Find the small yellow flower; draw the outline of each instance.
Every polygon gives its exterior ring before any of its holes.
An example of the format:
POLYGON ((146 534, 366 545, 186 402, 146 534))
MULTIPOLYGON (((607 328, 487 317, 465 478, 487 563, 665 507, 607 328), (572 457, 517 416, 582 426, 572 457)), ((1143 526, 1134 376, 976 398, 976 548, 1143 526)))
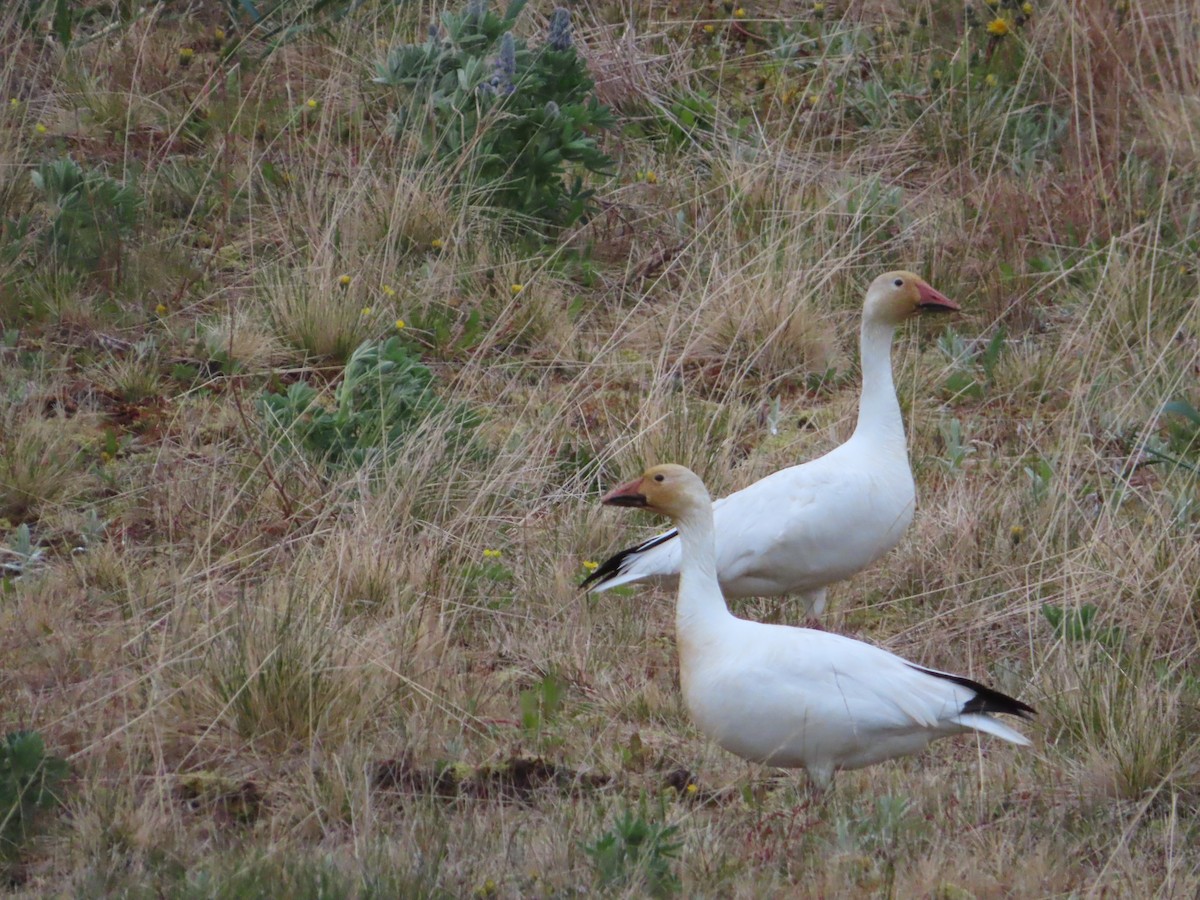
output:
POLYGON ((990 7, 998 7, 1000 0, 986 0, 986 4, 990 7))
POLYGON ((524 285, 520 283, 514 283, 510 285, 510 292, 514 297, 520 293, 524 290, 524 285))
POLYGON ((825 9, 825 4, 822 2, 813 2, 812 8, 814 13, 819 14, 823 13, 825 9))
POLYGON ((986 27, 987 32, 994 37, 1001 38, 1009 34, 1010 30, 1009 23, 1003 18, 997 18, 990 21, 986 27))
POLYGON ((226 38, 226 33, 221 27, 215 27, 213 34, 215 39, 219 42, 224 42, 226 38))
POLYGON ((931 71, 931 78, 936 81, 941 80, 944 74, 942 69, 938 68, 931 71))
POLYGON ((402 319, 397 319, 394 324, 396 329, 399 331, 406 328, 406 322, 402 319))
POLYGON ((318 101, 314 98, 311 98, 306 101, 306 105, 308 109, 313 110, 317 109, 318 105, 318 101))
POLYGON ((686 787, 687 794, 692 795, 696 794, 698 791, 698 786, 693 783, 689 783, 686 787))
POLYGON ((815 107, 817 104, 819 99, 818 95, 811 93, 806 93, 804 100, 806 105, 809 107, 815 107))
POLYGON ((984 78, 985 85, 991 88, 995 88, 998 84, 998 79, 996 75, 990 73, 984 78))
POLYGON ((431 249, 439 250, 443 248, 444 244, 443 240, 439 238, 434 238, 430 243, 431 249))
POLYGON ((733 14, 735 18, 746 18, 746 10, 742 7, 738 7, 734 10, 733 14))
POLYGON ((35 131, 40 135, 46 134, 48 130, 46 125, 40 122, 35 125, 35 131))
POLYGON ((584 569, 589 572, 593 572, 598 568, 599 564, 598 562, 590 560, 584 560, 583 565, 584 569))
POLYGON ((372 315, 373 311, 372 307, 367 306, 362 308, 360 312, 362 316, 368 316, 372 315))
POLYGON ((10 99, 10 107, 17 110, 20 106, 20 100, 14 97, 10 99))
POLYGON ((339 277, 338 282, 341 287, 344 288, 348 287, 352 281, 352 277, 348 274, 344 274, 339 277))
POLYGON ((194 56, 194 50, 189 47, 183 47, 179 49, 178 55, 178 59, 181 66, 186 66, 190 64, 194 56))
POLYGON ((1188 266, 1181 264, 1178 269, 1180 275, 1188 275, 1188 266))
POLYGON ((112 457, 107 451, 101 451, 100 456, 101 461, 104 463, 111 461, 112 457))
POLYGON ((382 285, 382 291, 385 296, 391 298, 396 296, 396 291, 389 285, 382 285))
POLYGON ((1013 544, 1019 544, 1025 535, 1025 528, 1020 525, 1014 525, 1010 530, 1010 538, 1013 544))
POLYGON ((155 311, 157 315, 162 316, 166 314, 168 310, 165 304, 160 303, 156 306, 155 311))
POLYGON ((711 24, 707 24, 703 26, 703 30, 706 34, 710 34, 710 35, 715 33, 715 26, 711 24))
POLYGON ((1033 4, 1029 2, 1025 2, 1021 7, 1021 12, 1026 16, 1032 16, 1034 9, 1033 4))
POLYGON ((656 184, 658 180, 655 171, 645 171, 645 181, 650 184, 656 184))
POLYGON ((501 551, 497 549, 484 549, 483 554, 484 557, 490 559, 497 559, 501 557, 501 551))

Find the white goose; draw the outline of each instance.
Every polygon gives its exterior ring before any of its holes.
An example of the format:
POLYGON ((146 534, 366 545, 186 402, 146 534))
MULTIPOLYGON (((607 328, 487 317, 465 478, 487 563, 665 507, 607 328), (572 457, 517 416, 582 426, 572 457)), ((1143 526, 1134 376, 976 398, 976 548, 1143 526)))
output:
POLYGON ((684 466, 661 465, 601 498, 605 504, 644 508, 672 517, 679 534, 682 555, 676 616, 681 688, 687 706, 698 728, 723 748, 747 760, 783 767, 804 767, 817 787, 828 787, 836 770, 858 768, 919 751, 936 738, 971 731, 985 732, 1019 745, 1029 745, 1028 739, 990 714, 1003 712, 1026 718, 1035 711, 1025 704, 964 677, 923 668, 878 647, 828 632, 742 620, 729 613, 718 581, 712 501, 701 479, 684 466))
MULTIPOLYGON (((923 310, 959 310, 959 306, 909 271, 893 271, 880 276, 869 286, 864 306, 860 342, 862 389, 856 429, 848 441, 813 461, 783 469, 715 502, 718 573, 726 598, 802 594, 808 616, 819 616, 825 608, 826 586, 861 571, 897 544, 913 518, 915 492, 901 413, 893 381, 890 352, 896 326, 923 310)), ((681 551, 674 529, 613 555, 588 576, 582 586, 595 592, 632 582, 672 580, 679 570, 681 551)))

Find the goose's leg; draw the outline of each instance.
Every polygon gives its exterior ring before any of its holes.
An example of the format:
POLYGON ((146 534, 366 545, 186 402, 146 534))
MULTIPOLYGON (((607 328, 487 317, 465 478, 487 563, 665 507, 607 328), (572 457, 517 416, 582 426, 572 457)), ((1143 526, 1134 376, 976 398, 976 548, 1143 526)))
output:
POLYGON ((822 587, 811 591, 803 593, 801 597, 806 609, 806 627, 817 630, 824 630, 820 623, 820 617, 826 608, 826 588, 822 587))

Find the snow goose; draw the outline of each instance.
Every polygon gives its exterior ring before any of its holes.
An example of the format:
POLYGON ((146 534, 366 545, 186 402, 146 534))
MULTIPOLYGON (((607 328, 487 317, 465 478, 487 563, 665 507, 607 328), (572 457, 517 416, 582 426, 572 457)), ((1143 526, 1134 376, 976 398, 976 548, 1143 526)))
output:
MULTIPOLYGON (((809 616, 816 618, 824 611, 826 586, 864 569, 897 544, 913 518, 915 492, 901 413, 893 381, 890 353, 896 327, 910 317, 924 310, 959 310, 959 306, 910 271, 891 271, 876 278, 866 294, 860 336, 862 387, 857 425, 849 440, 814 461, 780 470, 716 502, 717 570, 726 598, 801 594, 809 616)), ((679 571, 681 548, 674 529, 613 555, 585 579, 582 586, 595 592, 632 582, 673 580, 679 571)))
POLYGON ((1028 738, 991 715, 1002 712, 1026 718, 1035 712, 1030 706, 964 677, 924 668, 871 644, 823 631, 754 622, 732 616, 721 593, 716 560, 716 535, 711 499, 701 479, 686 467, 662 464, 602 497, 605 504, 643 508, 669 516, 677 528, 682 556, 676 612, 676 628, 682 694, 697 727, 726 750, 748 760, 783 767, 804 767, 818 788, 828 787, 836 770, 858 768, 918 751, 935 738, 972 731, 984 732, 1019 745, 1029 745, 1028 738))

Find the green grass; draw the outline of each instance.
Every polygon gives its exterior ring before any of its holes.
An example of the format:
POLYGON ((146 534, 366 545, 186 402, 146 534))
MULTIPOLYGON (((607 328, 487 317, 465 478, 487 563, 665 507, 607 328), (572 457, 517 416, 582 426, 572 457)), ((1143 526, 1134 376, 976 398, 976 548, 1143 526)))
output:
MULTIPOLYGON (((421 43, 442 7, 343 2, 282 5, 252 26, 242 4, 150 7, 75 0, 0 10, 0 502, 0 734, 33 730, 69 769, 14 852, 4 886, 27 896, 551 896, 602 891, 611 895, 1194 896, 1200 888, 1200 483, 1194 412, 1200 405, 1200 123, 1194 0, 991 7, 939 4, 883 14, 837 4, 674 10, 591 1, 573 8, 574 36, 614 125, 593 133, 614 174, 580 173, 598 211, 540 241, 482 160, 480 182, 396 129, 397 91, 371 81, 396 45, 421 43), (580 597, 584 568, 647 530, 598 506, 598 492, 658 461, 691 465, 718 495, 831 448, 850 433, 857 403, 857 316, 866 282, 896 266, 915 269, 965 308, 953 321, 910 327, 893 352, 920 500, 910 533, 879 565, 832 589, 828 627, 994 684, 1039 708, 1032 750, 958 738, 915 758, 847 774, 818 802, 797 777, 749 767, 700 738, 678 697, 670 596, 638 588, 580 597), (346 362, 392 339, 418 361, 422 401, 389 406, 386 380, 346 383, 346 362), (280 428, 261 401, 303 383, 305 398, 280 428), (337 464, 310 424, 336 421, 337 464), (1003 39, 986 32, 996 14, 1012 26, 1003 39)), ((553 6, 535 3, 516 19, 517 47, 540 47, 553 6)), ((748 604, 746 611, 792 620, 787 604, 748 604)))

